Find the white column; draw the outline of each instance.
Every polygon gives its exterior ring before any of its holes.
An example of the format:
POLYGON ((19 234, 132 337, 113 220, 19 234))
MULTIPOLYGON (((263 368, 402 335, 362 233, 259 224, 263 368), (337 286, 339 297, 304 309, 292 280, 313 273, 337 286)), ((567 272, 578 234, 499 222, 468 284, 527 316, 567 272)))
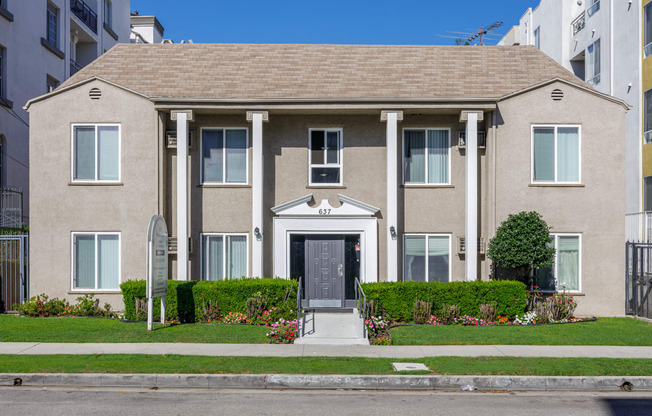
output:
POLYGON ((269 120, 268 111, 248 111, 246 115, 247 121, 252 122, 252 151, 253 155, 252 178, 252 269, 251 276, 263 278, 263 273, 263 203, 263 122, 269 120))
POLYGON ((395 283, 398 279, 398 229, 397 225, 398 221, 397 214, 398 170, 397 166, 398 160, 397 147, 398 137, 397 139, 398 121, 403 121, 403 112, 396 110, 381 112, 381 121, 386 121, 386 144, 387 158, 386 163, 387 181, 386 225, 387 255, 387 281, 395 283))
POLYGON ((188 122, 193 120, 193 114, 192 110, 173 110, 171 113, 171 119, 177 122, 177 173, 176 177, 177 189, 177 217, 176 221, 177 233, 177 280, 189 280, 188 266, 189 258, 188 204, 188 122))
POLYGON ((465 276, 467 281, 477 280, 478 275, 477 266, 478 252, 477 248, 478 234, 478 183, 477 122, 483 120, 483 113, 480 111, 462 111, 460 121, 466 121, 465 139, 466 141, 466 172, 465 195, 465 276))

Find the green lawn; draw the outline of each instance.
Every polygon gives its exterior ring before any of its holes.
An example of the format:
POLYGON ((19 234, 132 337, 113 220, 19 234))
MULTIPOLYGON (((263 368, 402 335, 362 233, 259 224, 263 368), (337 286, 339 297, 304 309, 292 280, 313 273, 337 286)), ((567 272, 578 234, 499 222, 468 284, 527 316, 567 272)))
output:
MULTIPOLYGON (((422 362, 434 371, 430 374, 465 375, 534 375, 599 376, 607 375, 622 376, 644 376, 652 374, 652 359, 561 358, 468 357, 435 357, 419 359, 339 358, 304 357, 290 358, 262 357, 219 357, 164 355, 24 355, 0 355, 0 373, 38 372, 55 373, 199 373, 222 374, 377 374, 396 374, 391 367, 391 362, 422 362)), ((423 371, 409 374, 429 374, 423 371)))
POLYGON ((629 318, 601 318, 596 321, 555 325, 521 326, 495 326, 477 327, 455 326, 417 326, 397 327, 390 330, 394 345, 463 345, 467 344, 486 345, 605 345, 632 346, 652 346, 652 325, 641 321, 629 318))
POLYGON ((92 343, 115 342, 120 343, 133 342, 226 343, 268 343, 266 335, 268 328, 259 326, 243 325, 196 325, 192 324, 165 326, 158 324, 154 324, 154 331, 148 332, 146 328, 146 323, 125 323, 110 319, 72 318, 29 318, 0 314, 0 342, 67 342, 92 343))

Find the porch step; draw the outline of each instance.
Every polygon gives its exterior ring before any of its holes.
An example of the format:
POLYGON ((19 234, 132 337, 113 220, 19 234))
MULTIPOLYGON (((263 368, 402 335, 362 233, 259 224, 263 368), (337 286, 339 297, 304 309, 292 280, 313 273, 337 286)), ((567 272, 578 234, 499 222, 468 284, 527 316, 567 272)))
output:
POLYGON ((311 312, 320 313, 353 313, 354 308, 310 308, 308 307, 303 310, 307 312, 305 313, 313 313, 311 312))
POLYGON ((369 345, 368 339, 363 336, 363 321, 355 309, 347 313, 321 312, 323 311, 307 311, 299 325, 299 337, 295 340, 295 344, 349 345, 369 345))

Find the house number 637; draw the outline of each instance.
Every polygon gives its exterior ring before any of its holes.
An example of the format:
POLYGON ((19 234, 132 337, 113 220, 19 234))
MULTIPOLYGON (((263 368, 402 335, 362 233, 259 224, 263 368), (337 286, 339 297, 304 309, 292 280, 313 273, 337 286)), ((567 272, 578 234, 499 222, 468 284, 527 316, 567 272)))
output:
POLYGON ((319 209, 319 214, 322 215, 329 215, 331 213, 331 209, 319 209))

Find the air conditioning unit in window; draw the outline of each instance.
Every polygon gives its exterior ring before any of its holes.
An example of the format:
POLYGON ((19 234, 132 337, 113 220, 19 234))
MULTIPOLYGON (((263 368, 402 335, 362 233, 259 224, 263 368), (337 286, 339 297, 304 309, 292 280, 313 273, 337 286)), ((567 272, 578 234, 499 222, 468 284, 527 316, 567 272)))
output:
MULTIPOLYGON (((178 238, 176 237, 169 237, 168 240, 168 253, 171 254, 177 254, 178 250, 178 238)), ((189 254, 193 254, 193 246, 194 246, 192 237, 189 237, 188 242, 188 246, 189 254)))
MULTIPOLYGON (((457 243, 458 249, 458 255, 464 255, 465 253, 465 237, 458 237, 457 239, 458 245, 457 243)), ((485 254, 485 243, 484 238, 480 237, 479 236, 477 241, 477 246, 478 254, 485 254)))
MULTIPOLYGON (((482 149, 486 148, 486 135, 485 131, 478 131, 477 136, 478 134, 478 148, 482 149)), ((466 145, 465 130, 460 130, 462 131, 458 131, 458 148, 463 149, 465 149, 466 145)))
MULTIPOLYGON (((166 144, 167 148, 175 148, 176 150, 177 144, 177 132, 175 131, 167 131, 166 134, 166 144)), ((189 129, 188 134, 188 147, 193 149, 195 135, 195 131, 190 131, 189 129)))

